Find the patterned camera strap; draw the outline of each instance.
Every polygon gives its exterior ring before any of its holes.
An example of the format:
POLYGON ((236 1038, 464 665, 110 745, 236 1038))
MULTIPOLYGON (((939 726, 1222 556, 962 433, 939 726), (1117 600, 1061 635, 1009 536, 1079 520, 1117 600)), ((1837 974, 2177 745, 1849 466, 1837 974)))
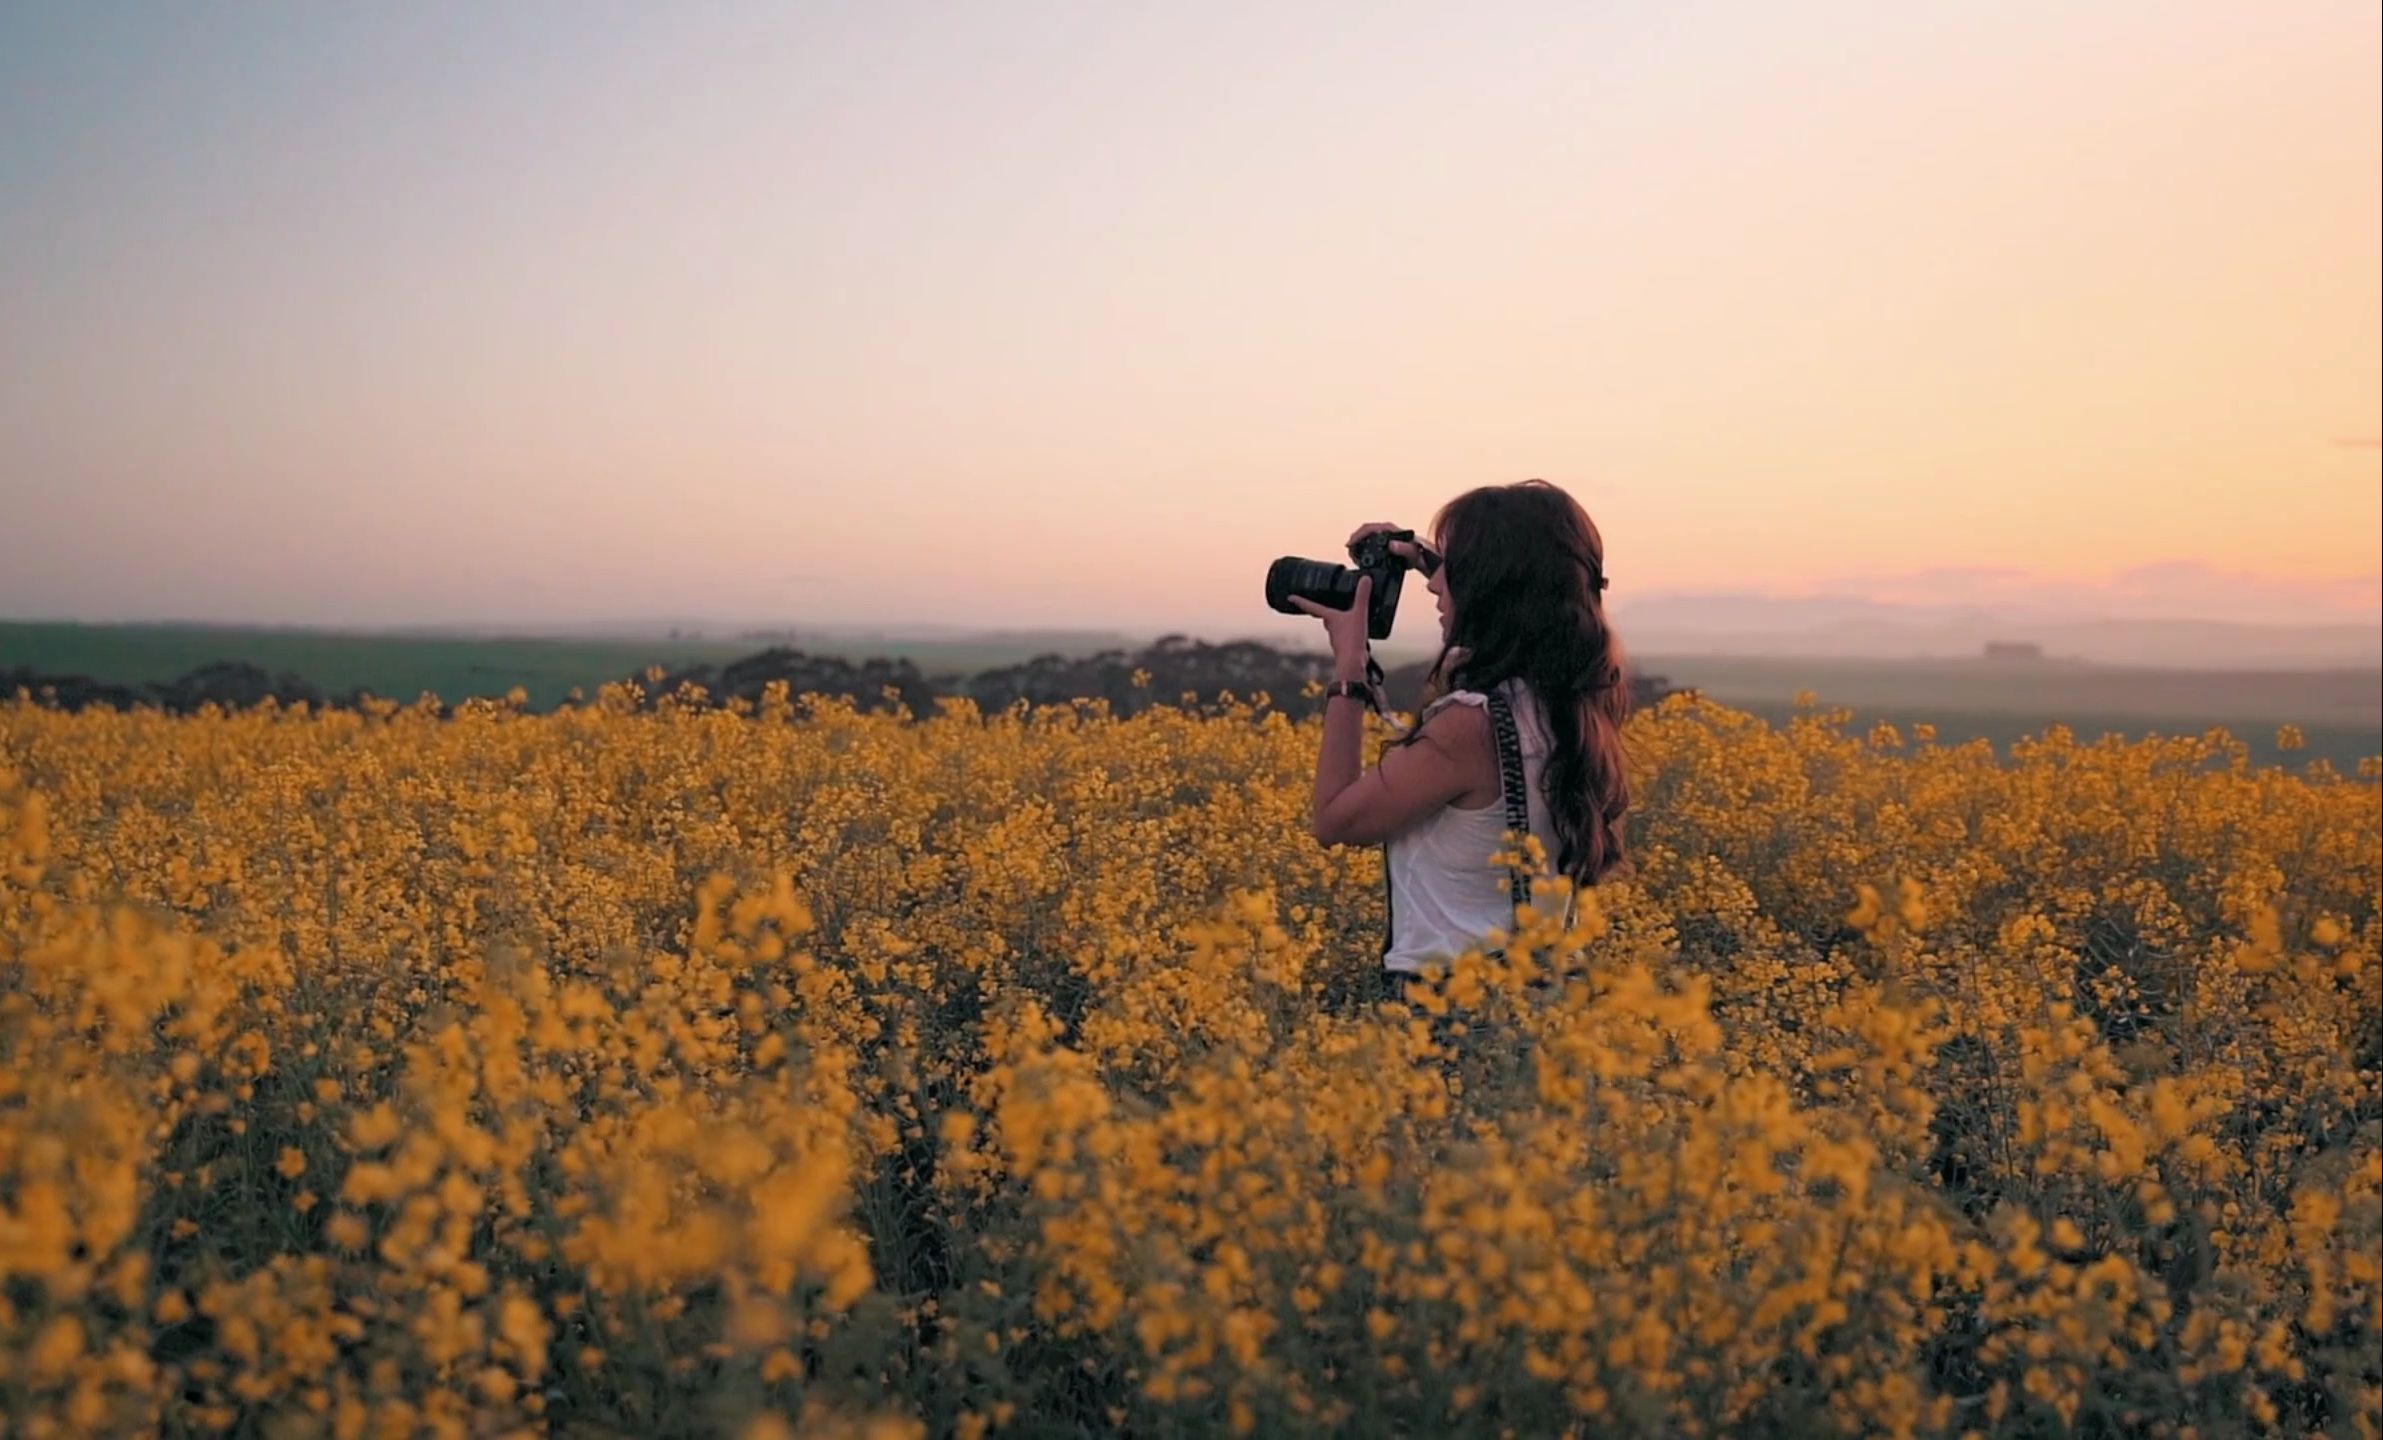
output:
MULTIPOLYGON (((1496 744, 1506 827, 1515 834, 1517 846, 1530 833, 1525 772, 1516 722, 1509 700, 1502 687, 1489 690, 1486 702, 1496 744)), ((1511 875, 1511 899, 1516 907, 1529 903, 1531 896, 1530 870, 1525 864, 1513 865, 1511 875)))

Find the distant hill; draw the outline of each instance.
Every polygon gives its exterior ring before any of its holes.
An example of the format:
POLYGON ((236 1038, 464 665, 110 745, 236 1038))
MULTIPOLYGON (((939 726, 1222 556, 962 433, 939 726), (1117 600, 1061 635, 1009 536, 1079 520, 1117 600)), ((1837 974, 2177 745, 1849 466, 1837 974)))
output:
POLYGON ((1969 658, 1996 642, 2033 642, 2051 657, 2118 665, 2227 670, 2383 667, 2383 624, 2255 624, 2200 620, 2063 617, 1976 606, 1931 607, 1826 597, 1708 595, 1650 596, 1615 608, 1615 624, 1632 651, 1649 654, 1862 659, 1969 658))

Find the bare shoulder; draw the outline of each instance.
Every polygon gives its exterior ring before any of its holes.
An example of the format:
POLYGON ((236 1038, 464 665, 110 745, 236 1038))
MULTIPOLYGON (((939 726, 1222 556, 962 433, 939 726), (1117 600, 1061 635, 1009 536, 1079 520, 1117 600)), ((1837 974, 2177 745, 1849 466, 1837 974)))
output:
POLYGON ((1442 706, 1424 721, 1420 730, 1420 738, 1454 755, 1467 756, 1482 751, 1491 744, 1490 723, 1485 708, 1476 704, 1455 703, 1442 706))
POLYGON ((1450 803, 1472 810, 1496 802, 1500 789, 1494 742, 1487 713, 1483 705, 1461 701, 1444 705, 1425 719, 1419 732, 1417 748, 1431 752, 1434 761, 1459 787, 1450 803))

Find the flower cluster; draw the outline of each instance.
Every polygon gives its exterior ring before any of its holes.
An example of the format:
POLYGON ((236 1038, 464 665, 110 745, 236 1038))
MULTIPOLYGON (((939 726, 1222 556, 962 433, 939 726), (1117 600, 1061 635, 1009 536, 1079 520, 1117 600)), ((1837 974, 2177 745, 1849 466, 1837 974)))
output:
POLYGON ((2383 1434, 2383 808, 2371 775, 2255 767, 2227 735, 2088 744, 2057 728, 2002 755, 1809 709, 1783 728, 1683 695, 1632 720, 1634 870, 1579 897, 1544 875, 1510 933, 1385 999, 1374 964, 1383 907, 1378 854, 1316 848, 1304 824, 1317 733, 1251 701, 1112 716, 1099 703, 984 714, 960 700, 917 720, 774 690, 757 707, 659 703, 626 686, 547 716, 504 703, 167 715, 0 704, 0 1424, 9 1433, 992 1435, 1126 1434, 2383 1434))

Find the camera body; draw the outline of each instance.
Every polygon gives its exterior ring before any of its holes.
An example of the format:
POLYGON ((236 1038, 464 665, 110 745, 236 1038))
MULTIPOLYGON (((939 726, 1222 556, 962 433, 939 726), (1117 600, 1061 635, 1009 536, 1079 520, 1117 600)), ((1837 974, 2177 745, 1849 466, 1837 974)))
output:
POLYGON ((1354 603, 1359 577, 1370 577, 1372 583, 1367 619, 1367 633, 1372 640, 1386 640, 1391 633, 1404 574, 1411 568, 1408 561, 1390 550, 1391 541, 1413 541, 1412 530, 1373 532, 1350 545, 1351 566, 1297 557, 1282 557, 1271 564, 1266 578, 1265 593, 1269 607, 1287 615, 1303 613, 1288 602, 1295 597, 1333 608, 1346 609, 1354 603))

